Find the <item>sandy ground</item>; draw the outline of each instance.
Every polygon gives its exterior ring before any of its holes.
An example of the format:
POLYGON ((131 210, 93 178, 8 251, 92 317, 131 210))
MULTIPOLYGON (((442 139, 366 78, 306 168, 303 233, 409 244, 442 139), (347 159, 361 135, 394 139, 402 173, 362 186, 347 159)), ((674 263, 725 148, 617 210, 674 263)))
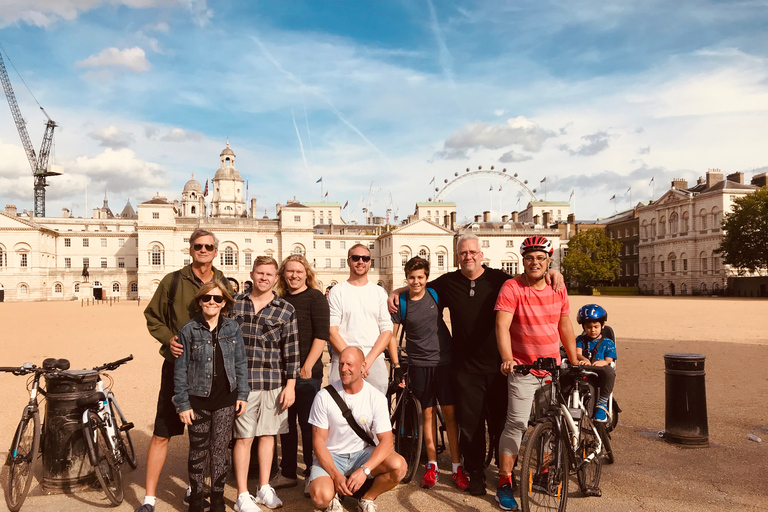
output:
MULTIPOLYGON (((613 466, 603 466, 602 498, 582 498, 573 479, 567 509, 575 511, 661 511, 768 510, 768 412, 768 378, 764 366, 768 358, 768 331, 764 320, 768 307, 767 301, 740 299, 651 297, 573 297, 571 301, 573 319, 579 305, 595 301, 606 307, 618 338, 619 364, 616 396, 623 410, 613 441, 617 460, 613 466), (705 354, 710 447, 693 449, 665 443, 655 435, 664 428, 664 353, 689 352, 705 354), (750 432, 764 438, 763 444, 747 440, 750 432)), ((60 303, 0 303, 0 320, 8 327, 0 345, 0 366, 15 366, 27 361, 39 364, 46 357, 67 357, 75 368, 89 367, 133 354, 136 360, 112 373, 115 380, 114 390, 124 410, 137 427, 131 432, 140 460, 135 472, 124 466, 125 502, 116 510, 133 511, 143 500, 145 454, 152 429, 161 363, 157 344, 146 332, 141 306, 133 302, 82 307, 79 302, 60 303)), ((493 497, 473 498, 452 488, 447 471, 434 489, 423 492, 416 483, 422 477, 419 471, 414 481, 378 498, 379 510, 498 510, 493 497)), ((39 482, 43 470, 38 463, 35 482, 22 510, 77 512, 110 508, 99 490, 67 494, 45 495, 39 482)), ((187 439, 174 438, 158 492, 158 512, 183 511, 182 499, 186 484, 187 439)), ((0 448, 0 457, 5 458, 18 417, 27 400, 23 378, 0 373, 0 448)), ((278 491, 288 510, 313 511, 311 503, 301 495, 301 487, 278 491)), ((227 488, 228 507, 236 495, 231 480, 227 488)), ((446 454, 439 459, 442 469, 450 466, 446 454)), ((345 509, 356 510, 356 504, 347 499, 345 509)), ((494 472, 488 470, 490 483, 494 472)))

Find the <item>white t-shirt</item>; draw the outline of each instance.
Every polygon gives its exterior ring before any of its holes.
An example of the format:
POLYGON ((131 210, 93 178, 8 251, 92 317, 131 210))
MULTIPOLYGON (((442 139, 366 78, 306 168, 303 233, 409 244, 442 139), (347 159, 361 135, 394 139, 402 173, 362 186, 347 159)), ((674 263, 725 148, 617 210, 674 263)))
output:
POLYGON ((367 355, 382 332, 393 329, 393 324, 387 306, 387 294, 383 288, 370 282, 363 286, 352 286, 347 280, 331 288, 329 295, 330 319, 330 326, 335 326, 339 328, 339 333, 347 345, 359 347, 367 355))
MULTIPOLYGON (((326 445, 329 451, 336 454, 345 454, 354 453, 362 450, 368 445, 354 431, 344 417, 339 407, 326 389, 322 389, 315 397, 309 416, 309 423, 319 428, 329 430, 326 445)), ((377 443, 377 434, 385 433, 392 430, 385 396, 370 384, 363 380, 363 387, 360 392, 353 394, 346 394, 340 380, 332 384, 351 411, 353 417, 362 428, 377 443)))

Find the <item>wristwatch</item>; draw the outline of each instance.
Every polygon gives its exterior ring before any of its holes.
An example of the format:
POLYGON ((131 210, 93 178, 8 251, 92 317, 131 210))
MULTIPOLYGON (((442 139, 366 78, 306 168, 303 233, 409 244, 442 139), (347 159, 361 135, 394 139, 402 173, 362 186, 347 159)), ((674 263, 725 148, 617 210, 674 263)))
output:
POLYGON ((363 471, 366 476, 367 477, 371 475, 371 470, 364 465, 361 465, 360 467, 363 471))

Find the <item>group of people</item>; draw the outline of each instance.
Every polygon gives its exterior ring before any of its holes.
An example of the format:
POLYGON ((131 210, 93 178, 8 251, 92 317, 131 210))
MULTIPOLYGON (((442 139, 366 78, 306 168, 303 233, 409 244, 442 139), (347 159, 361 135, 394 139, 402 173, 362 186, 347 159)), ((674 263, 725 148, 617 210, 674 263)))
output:
MULTIPOLYGON (((252 287, 235 297, 228 280, 213 265, 219 242, 211 232, 198 228, 190 237, 191 264, 164 277, 145 311, 149 331, 161 344, 160 353, 164 357, 154 430, 148 450, 145 500, 136 512, 154 512, 158 484, 171 438, 189 429, 189 486, 186 498, 192 512, 225 511, 224 492, 232 435, 235 439, 232 458, 238 491, 235 512, 258 512, 260 504, 272 509, 283 505, 269 481, 277 434, 281 436, 281 479, 297 484, 298 431, 302 439, 305 491, 317 508, 338 512, 344 496, 357 495, 360 512, 376 512, 375 498, 399 484, 407 469, 404 459, 395 452, 387 398, 390 372, 383 357, 388 348, 396 384, 405 382, 397 351, 397 335, 406 340, 409 383, 422 404, 427 461, 421 487, 432 488, 439 478, 435 438, 435 407, 439 402, 448 432, 454 485, 475 495, 486 494, 484 456, 486 449, 485 422, 500 435, 499 480, 495 497, 503 510, 515 510, 513 468, 538 382, 534 376, 520 376, 511 371, 514 364, 530 364, 539 357, 559 357, 561 340, 570 360, 589 365, 588 351, 578 351, 570 320, 568 298, 560 273, 548 270, 553 246, 545 237, 529 237, 521 246, 524 273, 514 279, 503 271, 485 267, 478 237, 471 234, 460 237, 456 245, 460 268, 428 282, 429 261, 415 257, 405 267, 407 286, 389 294, 367 279, 372 257, 367 246, 357 243, 348 250, 349 279, 323 293, 318 290, 313 268, 302 255, 293 254, 279 264, 269 256, 257 256, 251 273, 252 287), (259 463, 258 488, 253 495, 247 487, 252 446, 259 463), (323 367, 321 356, 327 344, 332 352, 327 387, 322 389, 323 367), (204 498, 204 476, 210 471, 210 504, 204 498), (450 310, 452 331, 443 322, 444 307, 450 310)), ((597 349, 615 356, 603 342, 597 349)))

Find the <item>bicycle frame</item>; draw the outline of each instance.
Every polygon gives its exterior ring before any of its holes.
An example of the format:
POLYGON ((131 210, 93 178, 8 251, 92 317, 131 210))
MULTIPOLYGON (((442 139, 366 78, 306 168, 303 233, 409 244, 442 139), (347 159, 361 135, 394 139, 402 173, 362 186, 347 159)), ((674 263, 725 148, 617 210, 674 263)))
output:
MULTIPOLYGON (((110 397, 114 398, 111 392, 106 390, 100 375, 98 376, 96 391, 103 394, 104 400, 95 403, 90 407, 84 409, 82 415, 82 425, 88 425, 90 411, 96 412, 103 422, 108 434, 107 441, 117 461, 122 464, 123 460, 122 453, 119 446, 118 435, 116 427, 116 422, 109 405, 109 401, 110 397)), ((96 436, 95 432, 89 432, 95 442, 96 436)), ((98 464, 98 461, 91 461, 93 465, 98 464)))

